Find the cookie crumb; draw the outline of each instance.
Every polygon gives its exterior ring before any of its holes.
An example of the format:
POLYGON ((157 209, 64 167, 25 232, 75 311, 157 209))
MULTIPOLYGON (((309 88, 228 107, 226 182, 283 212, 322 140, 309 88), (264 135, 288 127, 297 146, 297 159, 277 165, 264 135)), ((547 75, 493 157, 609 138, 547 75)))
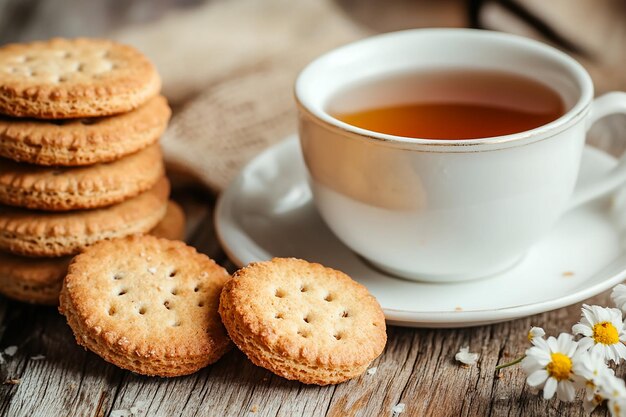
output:
POLYGON ((8 378, 2 383, 5 385, 16 385, 20 384, 21 380, 20 378, 8 378))
POLYGON ((456 306, 455 309, 455 311, 462 311, 463 309, 462 307, 458 306, 456 306))
POLYGON ((377 367, 372 367, 367 370, 367 374, 370 375, 374 375, 377 371, 377 367))
POLYGON ((407 406, 403 403, 399 403, 393 407, 392 410, 393 413, 395 417, 396 416, 399 414, 404 412, 406 407, 407 406))
POLYGON ((562 276, 565 277, 571 277, 575 275, 573 271, 566 271, 562 273, 562 276))
POLYGON ((257 413, 258 411, 258 407, 257 405, 253 405, 250 410, 251 413, 257 413))

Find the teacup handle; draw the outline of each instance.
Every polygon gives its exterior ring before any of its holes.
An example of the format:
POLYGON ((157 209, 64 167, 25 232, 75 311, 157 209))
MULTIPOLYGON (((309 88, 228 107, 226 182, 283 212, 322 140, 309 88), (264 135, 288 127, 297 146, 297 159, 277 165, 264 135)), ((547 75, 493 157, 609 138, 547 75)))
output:
MULTIPOLYGON (((612 191, 621 185, 626 181, 626 152, 620 158, 617 166, 606 174, 592 182, 576 188, 569 203, 569 208, 573 208, 577 206, 604 195, 612 191)), ((620 113, 626 114, 626 93, 622 92, 611 92, 594 99, 588 121, 588 129, 598 120, 611 114, 620 113)))

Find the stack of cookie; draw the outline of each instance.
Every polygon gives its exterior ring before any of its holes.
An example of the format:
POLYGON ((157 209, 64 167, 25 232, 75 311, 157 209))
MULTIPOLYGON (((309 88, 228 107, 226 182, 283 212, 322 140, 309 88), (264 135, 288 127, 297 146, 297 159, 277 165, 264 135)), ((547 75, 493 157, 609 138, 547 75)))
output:
POLYGON ((159 95, 161 83, 158 73, 146 57, 133 48, 110 41, 89 39, 54 39, 49 41, 8 45, 0 48, 0 114, 0 174, 0 292, 12 298, 35 303, 57 304, 60 287, 71 257, 86 247, 102 240, 149 232, 156 228, 158 234, 171 238, 181 238, 184 220, 179 208, 168 202, 170 190, 158 141, 170 118, 170 110, 165 99, 159 95))

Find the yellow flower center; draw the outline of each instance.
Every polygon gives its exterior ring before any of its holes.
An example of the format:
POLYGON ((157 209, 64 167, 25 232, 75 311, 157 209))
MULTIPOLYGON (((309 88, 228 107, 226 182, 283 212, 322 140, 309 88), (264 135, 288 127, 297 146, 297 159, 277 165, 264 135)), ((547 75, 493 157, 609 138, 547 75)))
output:
POLYGON ((606 321, 598 323, 593 326, 593 338, 595 342, 607 345, 615 344, 619 342, 619 334, 617 328, 611 323, 606 321))
POLYGON ((531 342, 532 342, 532 341, 534 337, 532 333, 532 331, 529 331, 527 335, 528 341, 531 342))
POLYGON ((549 375, 559 381, 565 380, 569 378, 572 368, 572 362, 570 358, 566 355, 562 353, 551 353, 551 362, 547 365, 546 369, 549 375))

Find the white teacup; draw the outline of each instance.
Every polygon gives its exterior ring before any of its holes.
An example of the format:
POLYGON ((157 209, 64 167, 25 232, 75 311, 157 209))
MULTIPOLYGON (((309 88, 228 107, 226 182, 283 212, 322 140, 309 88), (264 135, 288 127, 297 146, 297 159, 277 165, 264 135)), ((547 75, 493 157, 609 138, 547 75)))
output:
POLYGON ((626 94, 614 92, 593 100, 593 83, 583 67, 564 53, 533 40, 502 33, 464 29, 421 29, 380 35, 338 48, 316 59, 303 70, 296 81, 295 92, 299 110, 299 129, 302 148, 316 205, 322 217, 335 234, 354 251, 382 269, 406 278, 433 281, 456 281, 488 276, 514 265, 536 240, 542 237, 566 210, 614 189, 626 179, 626 164, 623 159, 616 169, 596 182, 574 191, 587 129, 597 120, 611 113, 626 112, 626 94), (534 78, 550 86, 561 95, 567 112, 560 118, 533 130, 492 138, 447 141, 400 137, 365 130, 334 119, 326 110, 329 98, 350 84, 391 74, 443 67, 501 70, 534 78))

